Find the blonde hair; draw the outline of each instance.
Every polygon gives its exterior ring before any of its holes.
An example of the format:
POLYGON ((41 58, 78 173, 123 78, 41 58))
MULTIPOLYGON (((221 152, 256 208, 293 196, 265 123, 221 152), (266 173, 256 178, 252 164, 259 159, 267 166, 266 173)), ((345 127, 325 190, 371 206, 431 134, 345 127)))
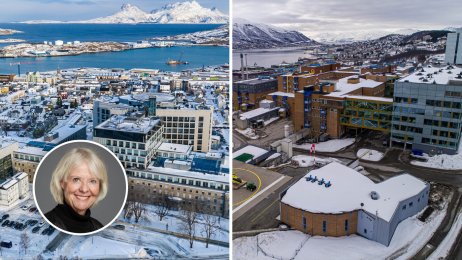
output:
POLYGON ((53 172, 50 184, 50 190, 53 197, 56 203, 60 204, 64 204, 64 192, 61 186, 61 182, 65 180, 68 176, 71 170, 75 167, 82 164, 82 163, 86 163, 91 173, 99 180, 100 190, 98 197, 95 202, 92 206, 96 205, 100 201, 105 198, 108 188, 108 178, 106 169, 105 165, 101 160, 96 154, 96 153, 86 148, 74 148, 65 154, 63 158, 59 162, 57 166, 53 172))

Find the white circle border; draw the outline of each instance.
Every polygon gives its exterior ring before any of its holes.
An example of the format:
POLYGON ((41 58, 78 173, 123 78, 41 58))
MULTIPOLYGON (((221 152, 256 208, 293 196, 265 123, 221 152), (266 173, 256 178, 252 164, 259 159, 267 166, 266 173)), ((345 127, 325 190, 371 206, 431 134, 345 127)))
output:
POLYGON ((35 204, 40 214, 45 221, 52 226, 61 232, 71 235, 82 236, 92 235, 99 232, 104 230, 115 222, 122 212, 126 203, 128 195, 128 178, 125 169, 120 161, 116 155, 110 150, 106 147, 99 143, 93 141, 87 140, 71 140, 58 145, 49 151, 47 153, 42 159, 39 163, 36 170, 34 174, 34 179, 32 184, 33 188, 33 195, 35 204), (83 233, 75 233, 64 230, 58 227, 49 221, 45 216, 40 208, 39 204, 37 203, 35 186, 36 182, 37 174, 42 164, 49 155, 56 150, 63 146, 73 143, 80 143, 82 142, 87 143, 98 146, 109 152, 109 154, 115 158, 122 170, 124 175, 125 185, 126 189, 125 190, 125 194, 123 203, 120 209, 115 217, 103 227, 91 232, 83 233))

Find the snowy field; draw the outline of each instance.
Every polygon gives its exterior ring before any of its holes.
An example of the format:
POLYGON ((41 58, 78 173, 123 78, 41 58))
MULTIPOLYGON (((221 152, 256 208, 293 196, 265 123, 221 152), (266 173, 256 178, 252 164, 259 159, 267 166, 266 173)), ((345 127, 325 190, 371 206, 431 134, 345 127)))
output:
MULTIPOLYGON (((322 142, 315 144, 315 148, 316 152, 336 152, 354 143, 356 139, 352 138, 348 138, 346 139, 335 139, 324 142, 322 142)), ((311 143, 305 143, 301 145, 297 145, 295 143, 292 147, 306 150, 310 150, 312 145, 311 143)))
POLYGON ((375 150, 369 149, 359 149, 356 155, 359 159, 371 161, 380 161, 384 156, 385 155, 381 152, 375 150))
POLYGON ((254 259, 254 260, 285 259, 294 259, 298 260, 315 259, 327 259, 331 260, 340 259, 409 259, 421 249, 431 237, 438 227, 446 214, 447 206, 441 211, 436 211, 428 218, 426 223, 423 223, 414 216, 403 221, 398 225, 391 242, 388 247, 379 243, 372 241, 357 235, 346 236, 342 237, 327 237, 317 236, 311 237, 298 231, 282 231, 263 233, 253 237, 243 237, 234 240, 233 253, 235 260, 254 259))

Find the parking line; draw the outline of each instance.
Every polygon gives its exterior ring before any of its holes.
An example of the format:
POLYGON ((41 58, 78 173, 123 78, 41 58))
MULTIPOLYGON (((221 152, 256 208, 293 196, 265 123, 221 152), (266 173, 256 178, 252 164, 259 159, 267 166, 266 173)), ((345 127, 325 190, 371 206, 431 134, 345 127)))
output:
POLYGON ((257 177, 259 183, 257 188, 250 196, 243 200, 234 204, 233 205, 233 206, 237 206, 243 203, 251 198, 260 190, 261 186, 262 183, 260 178, 257 173, 254 172, 246 169, 240 168, 234 168, 234 170, 241 170, 249 172, 253 174, 257 177))
POLYGON ((277 199, 275 200, 268 206, 264 209, 256 216, 250 221, 253 222, 257 219, 271 207, 275 204, 274 203, 278 202, 279 200, 277 199))
MULTIPOLYGON (((239 210, 243 207, 249 203, 254 199, 256 198, 256 196, 252 196, 250 200, 249 197, 245 202, 233 210, 232 213, 234 213, 239 210)), ((282 180, 282 179, 287 176, 281 176, 281 177, 271 184, 264 189, 260 192, 258 193, 263 193, 270 188, 282 180)))

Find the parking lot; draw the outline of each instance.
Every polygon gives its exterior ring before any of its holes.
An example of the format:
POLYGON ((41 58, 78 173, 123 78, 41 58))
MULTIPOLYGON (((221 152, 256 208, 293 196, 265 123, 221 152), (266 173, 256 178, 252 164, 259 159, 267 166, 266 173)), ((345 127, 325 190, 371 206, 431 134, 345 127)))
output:
POLYGON ((11 208, 0 207, 0 236, 2 256, 9 256, 24 254, 24 249, 20 242, 22 234, 26 234, 29 239, 29 244, 27 250, 27 255, 39 255, 59 232, 44 221, 35 206, 34 200, 31 198, 24 200, 11 208))

